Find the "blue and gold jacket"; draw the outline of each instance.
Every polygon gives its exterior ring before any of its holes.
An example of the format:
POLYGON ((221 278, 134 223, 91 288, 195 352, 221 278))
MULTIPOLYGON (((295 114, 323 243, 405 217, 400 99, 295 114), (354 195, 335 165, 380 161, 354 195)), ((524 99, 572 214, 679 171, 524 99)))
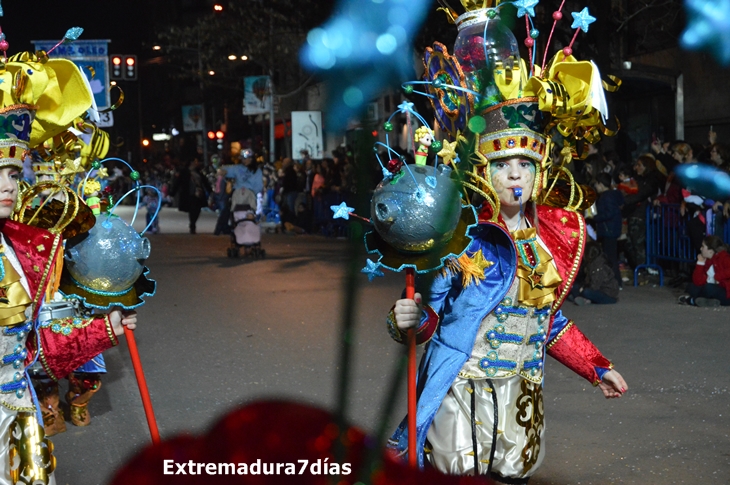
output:
MULTIPOLYGON (((462 275, 452 271, 444 271, 434 279, 424 297, 427 307, 418 330, 419 343, 427 341, 427 346, 419 366, 417 382, 417 445, 419 466, 423 467, 425 439, 432 421, 452 383, 471 355, 482 320, 497 307, 510 289, 517 270, 517 253, 514 241, 501 224, 489 222, 491 215, 487 207, 480 213, 478 226, 472 230, 473 241, 466 252, 471 257, 481 250, 483 257, 491 263, 484 270, 484 279, 477 284, 463 284, 462 275)), ((537 206, 537 223, 541 240, 549 249, 562 280, 555 290, 555 297, 551 305, 546 347, 548 353, 573 371, 597 385, 612 365, 571 321, 562 314, 560 307, 571 288, 580 265, 585 241, 585 224, 582 216, 575 212, 544 206, 537 206)), ((390 439, 390 445, 405 456, 407 451, 407 416, 390 439)), ((389 316, 389 329, 392 337, 399 342, 405 341, 389 316)))

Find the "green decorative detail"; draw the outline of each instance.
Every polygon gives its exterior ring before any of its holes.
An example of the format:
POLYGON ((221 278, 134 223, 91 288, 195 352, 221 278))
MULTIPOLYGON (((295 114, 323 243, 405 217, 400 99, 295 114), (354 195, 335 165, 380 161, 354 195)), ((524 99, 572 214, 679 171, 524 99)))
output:
POLYGON ((471 132, 478 135, 485 131, 486 127, 486 120, 481 116, 476 115, 470 118, 468 122, 468 127, 471 132))
POLYGON ((101 166, 101 163, 97 160, 93 162, 92 161, 91 167, 92 165, 92 169, 98 170, 101 166))
POLYGON ((131 180, 136 181, 138 181, 140 177, 140 173, 137 171, 132 171, 130 174, 130 176, 131 180))
POLYGON ((401 170, 399 173, 394 176, 390 183, 391 185, 395 185, 404 175, 404 170, 401 170))
POLYGON ((536 107, 530 107, 522 105, 520 106, 502 106, 502 113, 505 119, 508 123, 509 128, 521 128, 526 127, 534 130, 536 107), (529 114, 530 118, 527 117, 529 114))
POLYGON ((388 132, 392 131, 393 129, 393 125, 391 122, 387 121, 383 124, 383 129, 388 132))
MULTIPOLYGON (((441 100, 444 104, 450 110, 454 110, 458 109, 459 105, 459 96, 456 90, 452 89, 444 90, 445 96, 441 97, 441 100)), ((449 74, 445 73, 441 73, 437 78, 441 85, 440 88, 442 90, 444 85, 454 85, 456 84, 449 74)))
POLYGON ((86 327, 91 323, 92 319, 84 319, 77 317, 67 317, 69 318, 54 319, 44 323, 42 327, 46 328, 50 327, 51 331, 58 334, 66 336, 71 335, 74 329, 81 329, 86 327))
POLYGON ((442 149, 443 145, 441 141, 435 140, 432 143, 432 145, 430 147, 431 152, 436 153, 440 151, 442 149))
POLYGON ((495 19, 497 16, 497 11, 494 9, 490 9, 492 10, 488 10, 487 15, 489 18, 490 19, 495 19))
POLYGON ((412 93, 414 89, 412 85, 408 84, 403 86, 403 90, 406 94, 410 94, 412 93))

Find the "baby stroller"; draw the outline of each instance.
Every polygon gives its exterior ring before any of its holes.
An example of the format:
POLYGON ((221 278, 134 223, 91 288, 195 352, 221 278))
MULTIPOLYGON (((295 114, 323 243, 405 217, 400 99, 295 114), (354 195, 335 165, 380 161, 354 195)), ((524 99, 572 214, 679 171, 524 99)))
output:
POLYGON ((261 246, 261 229, 256 219, 256 215, 255 210, 257 202, 256 196, 250 189, 244 188, 234 190, 231 200, 231 221, 232 225, 231 238, 231 244, 227 251, 227 256, 231 258, 238 258, 242 247, 244 256, 256 259, 264 258, 266 253, 261 246))

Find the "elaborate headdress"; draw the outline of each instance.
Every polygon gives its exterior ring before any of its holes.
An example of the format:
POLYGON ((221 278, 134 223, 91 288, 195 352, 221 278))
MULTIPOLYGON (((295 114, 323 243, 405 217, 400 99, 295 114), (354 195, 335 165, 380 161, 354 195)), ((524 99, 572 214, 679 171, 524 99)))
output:
MULTIPOLYGON (((532 49, 539 32, 530 24, 538 0, 519 0, 515 2, 518 17, 525 17, 528 33, 525 43, 529 53, 529 63, 520 58, 517 41, 511 31, 500 21, 500 2, 461 0, 466 12, 459 16, 442 1, 449 21, 456 24, 459 31, 452 55, 443 44, 437 42, 424 53, 425 81, 438 124, 452 142, 467 134, 472 140, 459 146, 474 167, 462 171, 467 184, 489 198, 491 183, 489 171, 483 168, 492 160, 520 156, 533 160, 538 168, 532 197, 551 202, 549 191, 559 182, 572 187, 566 204, 567 208, 578 209, 584 201, 583 191, 574 183, 570 174, 564 166, 570 159, 581 155, 578 151, 578 142, 596 143, 602 134, 615 134, 603 125, 608 116, 604 90, 615 90, 620 82, 612 77, 611 84, 602 82, 597 66, 589 61, 577 61, 572 55, 572 44, 559 52, 547 63, 547 48, 541 65, 536 64, 536 52, 532 49), (557 133, 563 138, 562 164, 555 164, 550 159, 552 136, 557 133)), ((572 13, 575 31, 586 30, 595 19, 585 10, 572 13)), ((553 13, 554 25, 562 18, 562 8, 553 13)))

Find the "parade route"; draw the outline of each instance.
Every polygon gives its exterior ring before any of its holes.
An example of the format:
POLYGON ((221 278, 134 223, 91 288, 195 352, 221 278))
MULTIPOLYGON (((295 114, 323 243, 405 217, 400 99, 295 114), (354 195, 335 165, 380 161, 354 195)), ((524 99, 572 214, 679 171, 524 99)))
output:
MULTIPOLYGON (((187 215, 166 207, 161 218, 162 235, 151 235, 150 277, 158 282, 157 294, 140 309, 136 336, 163 440, 182 433, 201 434, 229 410, 253 400, 276 397, 330 409, 335 407, 338 350, 347 241, 312 236, 264 235, 265 260, 233 260, 226 258, 227 236, 212 236, 215 215, 203 212, 196 235, 187 234, 187 215)), ((615 364, 630 386, 623 399, 605 400, 598 389, 549 358, 543 392, 547 431, 546 458, 530 485, 679 484, 726 484, 730 475, 730 399, 725 342, 730 341, 730 308, 708 309, 676 305, 676 290, 646 286, 625 288, 617 305, 578 307, 566 302, 563 310, 615 364)), ((149 434, 125 343, 105 353, 109 372, 89 407, 93 422, 85 429, 68 424, 68 432, 55 436, 58 484, 101 484, 109 482, 116 468, 149 443, 149 434)), ((357 304, 353 372, 347 412, 351 421, 371 433, 376 428, 390 373, 401 350, 386 333, 384 316, 402 290, 401 275, 389 274, 370 283, 362 274, 357 304)), ((390 418, 389 428, 394 428, 405 410, 405 387, 396 414, 390 418)), ((119 213, 129 221, 129 207, 119 213)))

